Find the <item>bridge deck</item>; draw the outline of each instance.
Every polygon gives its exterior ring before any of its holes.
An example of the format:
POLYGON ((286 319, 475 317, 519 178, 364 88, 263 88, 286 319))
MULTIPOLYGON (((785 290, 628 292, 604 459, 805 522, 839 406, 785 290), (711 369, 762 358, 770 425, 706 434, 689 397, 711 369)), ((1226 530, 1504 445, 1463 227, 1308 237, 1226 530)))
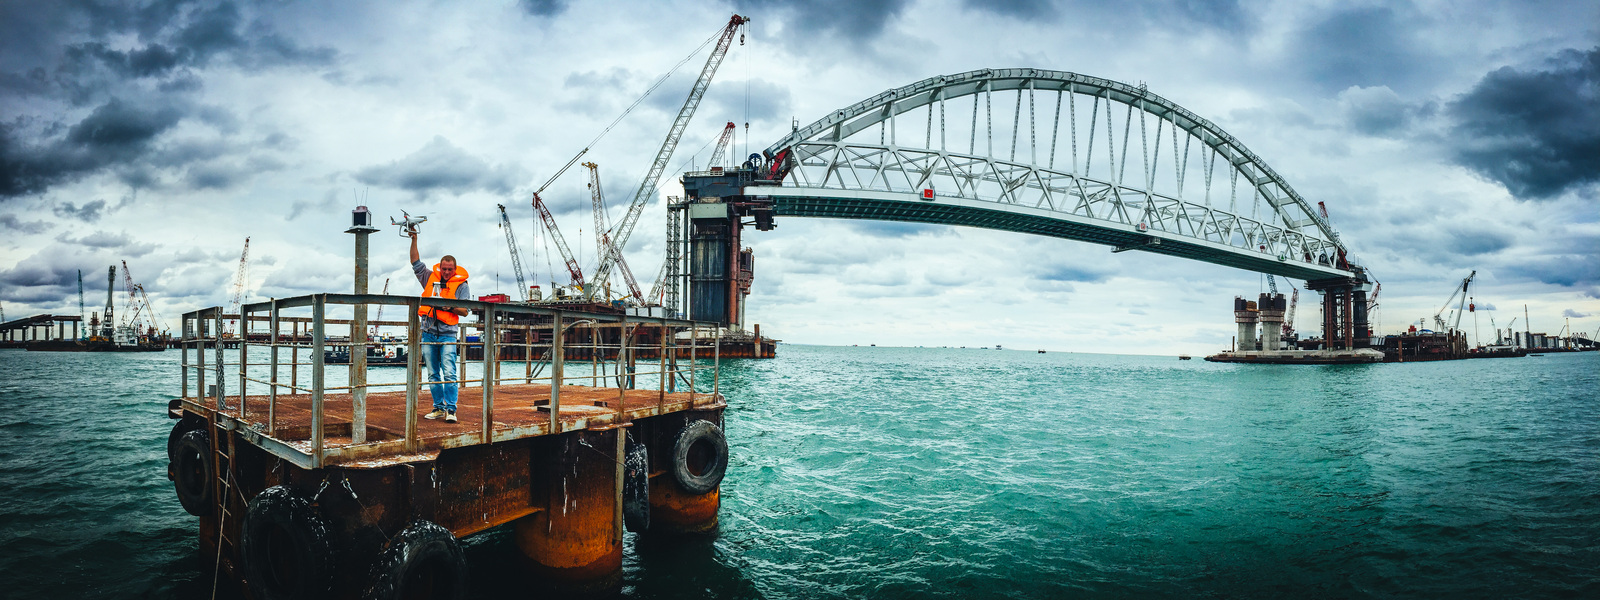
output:
POLYGON ((1347 277, 1351 274, 1329 266, 1292 258, 1280 261, 1274 255, 1245 251, 1220 244, 1155 230, 1141 232, 1130 226, 1080 217, 1062 212, 977 200, 941 196, 927 201, 909 193, 784 186, 747 188, 747 193, 772 198, 777 216, 883 220, 978 227, 1074 240, 1163 254, 1304 280, 1347 277))

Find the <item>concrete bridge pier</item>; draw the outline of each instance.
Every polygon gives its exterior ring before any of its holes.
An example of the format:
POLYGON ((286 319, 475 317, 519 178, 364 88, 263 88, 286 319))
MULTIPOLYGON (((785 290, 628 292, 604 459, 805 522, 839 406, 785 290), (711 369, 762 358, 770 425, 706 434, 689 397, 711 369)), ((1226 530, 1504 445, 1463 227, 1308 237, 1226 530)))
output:
POLYGON ((1277 351, 1281 349, 1282 329, 1287 306, 1287 302, 1282 294, 1260 294, 1258 303, 1261 326, 1261 349, 1277 351))
POLYGON ((1240 297, 1235 297, 1235 318, 1238 325, 1237 346, 1236 350, 1241 352, 1257 350, 1256 335, 1256 325, 1259 319, 1259 311, 1255 302, 1247 301, 1240 297))

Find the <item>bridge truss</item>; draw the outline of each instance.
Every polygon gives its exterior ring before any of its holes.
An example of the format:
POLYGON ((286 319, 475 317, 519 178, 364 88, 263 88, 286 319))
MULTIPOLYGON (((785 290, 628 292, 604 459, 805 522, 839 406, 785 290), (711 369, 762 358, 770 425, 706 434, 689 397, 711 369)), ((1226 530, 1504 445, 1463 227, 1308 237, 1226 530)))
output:
POLYGON ((895 220, 986 227, 1107 244, 1121 250, 1139 249, 1308 280, 1351 276, 1344 246, 1333 226, 1257 155, 1216 125, 1139 86, 1068 72, 1033 69, 992 69, 930 78, 868 98, 798 129, 767 149, 766 187, 748 189, 743 193, 772 200, 777 215, 895 220))

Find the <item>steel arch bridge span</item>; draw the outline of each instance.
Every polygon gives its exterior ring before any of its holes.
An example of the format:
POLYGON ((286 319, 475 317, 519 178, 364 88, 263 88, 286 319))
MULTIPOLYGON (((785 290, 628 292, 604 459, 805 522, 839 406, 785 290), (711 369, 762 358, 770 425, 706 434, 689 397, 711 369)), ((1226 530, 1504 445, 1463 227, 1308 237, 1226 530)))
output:
POLYGON ((1137 249, 1306 280, 1352 276, 1345 248, 1333 226, 1258 156, 1218 126, 1139 86, 1067 72, 1035 69, 988 69, 931 78, 875 95, 796 130, 765 150, 769 164, 731 190, 718 190, 685 179, 690 196, 737 195, 772 205, 773 215, 869 219, 973 226, 1106 244, 1121 250, 1137 249))

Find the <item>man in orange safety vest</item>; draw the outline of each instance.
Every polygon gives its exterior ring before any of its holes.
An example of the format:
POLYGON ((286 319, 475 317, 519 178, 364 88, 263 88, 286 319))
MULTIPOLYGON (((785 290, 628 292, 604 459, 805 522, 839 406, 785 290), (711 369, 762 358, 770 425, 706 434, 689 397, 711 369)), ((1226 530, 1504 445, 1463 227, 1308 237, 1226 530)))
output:
MULTIPOLYGON (((419 310, 423 359, 428 373, 433 410, 424 417, 430 419, 443 419, 451 424, 457 422, 456 411, 458 390, 456 361, 459 318, 469 314, 469 309, 422 306, 419 310)), ((467 284, 468 272, 459 266, 453 256, 445 255, 431 269, 421 261, 418 249, 418 233, 411 232, 410 257, 412 268, 423 288, 420 296, 457 299, 471 299, 467 284)))

